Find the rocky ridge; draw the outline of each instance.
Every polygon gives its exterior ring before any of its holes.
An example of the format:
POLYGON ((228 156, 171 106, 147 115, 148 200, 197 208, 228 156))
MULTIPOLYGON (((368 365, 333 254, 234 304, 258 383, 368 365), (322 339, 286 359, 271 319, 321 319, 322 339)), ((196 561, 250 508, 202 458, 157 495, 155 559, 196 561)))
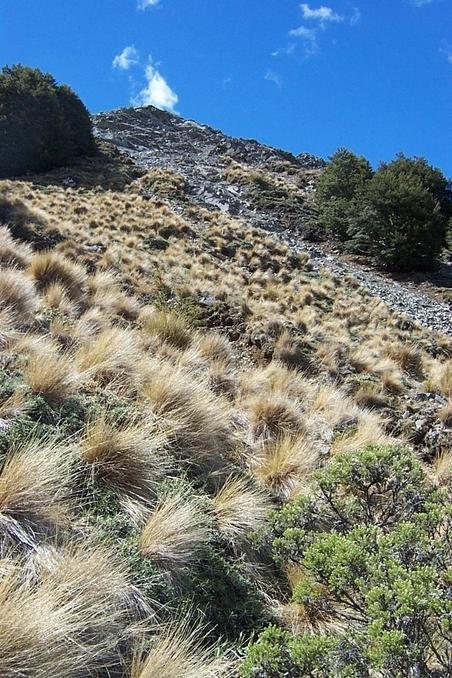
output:
POLYGON ((316 176, 325 165, 325 161, 308 153, 295 156, 288 152, 267 146, 256 141, 230 137, 213 128, 149 106, 140 108, 124 109, 99 114, 94 117, 94 128, 97 136, 117 147, 120 152, 126 154, 140 167, 147 170, 163 168, 172 170, 183 176, 187 183, 190 199, 197 204, 222 211, 243 219, 251 225, 270 230, 296 250, 308 251, 315 269, 326 268, 338 276, 352 275, 363 287, 382 299, 392 308, 420 325, 452 336, 452 319, 450 307, 435 300, 420 292, 410 290, 404 285, 356 263, 346 262, 331 254, 319 243, 314 244, 303 238, 303 220, 313 220, 313 199, 316 176), (292 172, 304 172, 303 192, 306 208, 299 211, 299 222, 287 227, 276 210, 262 209, 251 200, 249 187, 232 182, 225 177, 225 170, 231 161, 244 165, 253 171, 274 166, 279 173, 284 166, 292 172))

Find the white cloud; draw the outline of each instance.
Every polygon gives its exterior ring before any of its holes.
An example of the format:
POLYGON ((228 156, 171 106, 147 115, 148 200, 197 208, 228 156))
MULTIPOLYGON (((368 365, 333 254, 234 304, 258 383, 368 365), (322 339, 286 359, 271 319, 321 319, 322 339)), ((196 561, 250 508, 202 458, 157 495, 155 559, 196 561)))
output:
POLYGON ((315 53, 318 49, 317 38, 317 33, 316 29, 311 29, 304 26, 301 26, 297 28, 290 31, 289 35, 293 37, 300 38, 303 42, 305 49, 306 54, 310 55, 315 53))
POLYGON ((316 9, 312 8, 306 3, 302 3, 300 6, 305 20, 311 20, 318 21, 322 23, 329 22, 342 22, 344 19, 344 17, 340 15, 335 13, 330 7, 325 6, 321 6, 316 9))
POLYGON ((145 73, 147 84, 131 102, 137 106, 143 106, 152 105, 163 110, 174 111, 174 108, 178 102, 178 97, 158 70, 157 70, 151 62, 146 68, 145 73))
POLYGON ((351 26, 353 26, 360 22, 361 18, 361 12, 359 8, 354 6, 352 14, 350 17, 349 22, 351 26))
POLYGON ((124 48, 124 50, 114 58, 112 63, 113 67, 122 70, 126 70, 139 63, 139 55, 137 49, 132 45, 124 48))
POLYGON ((416 7, 421 7, 425 5, 431 4, 434 0, 411 0, 411 4, 415 6, 416 7))
POLYGON ((283 55, 289 56, 290 55, 295 51, 296 45, 295 43, 291 43, 286 47, 282 47, 277 49, 270 54, 274 57, 277 57, 283 55))
POLYGON ((143 10, 144 10, 149 7, 153 7, 158 5, 160 2, 160 0, 138 0, 138 9, 143 10))
POLYGON ((448 63, 452 65, 452 48, 448 47, 450 48, 441 48, 440 51, 445 57, 448 63))
POLYGON ((266 80, 272 82, 280 89, 282 88, 282 83, 283 85, 282 79, 278 74, 271 70, 268 70, 265 75, 264 78, 266 80))

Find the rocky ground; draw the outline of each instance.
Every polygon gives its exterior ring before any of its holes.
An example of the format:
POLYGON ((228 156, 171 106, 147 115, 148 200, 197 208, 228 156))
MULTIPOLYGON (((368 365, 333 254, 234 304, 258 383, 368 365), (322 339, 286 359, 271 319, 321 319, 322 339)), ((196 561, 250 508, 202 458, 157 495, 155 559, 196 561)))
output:
MULTIPOLYGON (((187 182, 191 199, 196 203, 241 217, 252 225, 278 232, 283 240, 295 249, 309 252, 315 268, 325 267, 340 277, 351 275, 373 294, 381 298, 393 309, 404 314, 413 322, 443 333, 452 334, 452 317, 450 305, 437 301, 413 284, 410 290, 407 283, 395 281, 365 266, 339 258, 339 253, 332 253, 320 243, 312 243, 303 238, 303 212, 300 213, 300 228, 286 227, 280 222, 279 215, 259 208, 249 200, 249 188, 226 179, 223 172, 230 161, 243 164, 248 168, 289 167, 307 172, 307 179, 304 185, 307 205, 310 206, 315 180, 315 172, 321 171, 324 161, 307 153, 298 156, 260 144, 253 140, 246 140, 229 137, 211 128, 150 107, 108 112, 98 115, 94 118, 96 135, 113 144, 122 152, 130 156, 136 164, 147 170, 161 168, 169 169, 182 175, 187 182)), ((305 216, 312 219, 312 211, 308 209, 305 216)))

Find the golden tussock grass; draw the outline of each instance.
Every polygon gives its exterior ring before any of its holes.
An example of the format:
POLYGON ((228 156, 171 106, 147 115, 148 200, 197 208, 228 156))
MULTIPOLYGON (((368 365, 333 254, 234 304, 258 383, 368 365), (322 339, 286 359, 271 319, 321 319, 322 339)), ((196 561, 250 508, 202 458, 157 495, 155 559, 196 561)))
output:
POLYGON ((269 438, 276 438, 291 434, 301 433, 304 428, 304 423, 302 417, 302 413, 296 403, 287 398, 275 394, 271 396, 260 398, 254 398, 246 405, 250 415, 253 439, 256 440, 265 440, 269 438))
POLYGON ((319 455, 313 442, 303 436, 296 437, 285 436, 264 445, 257 457, 252 469, 253 473, 261 484, 276 497, 282 501, 287 501, 306 486, 309 476, 319 463, 319 455))
POLYGON ((10 269, 0 270, 0 309, 6 309, 14 321, 21 323, 27 323, 31 321, 38 308, 39 302, 37 294, 33 283, 25 274, 18 270, 10 269))
POLYGON ((11 267, 25 269, 29 264, 31 259, 32 253, 31 247, 28 244, 19 242, 12 237, 9 229, 5 226, 0 226, 0 267, 11 267))
POLYGON ((431 364, 429 378, 426 386, 436 391, 449 398, 452 398, 452 360, 448 360, 442 363, 435 361, 431 364))
POLYGON ((223 399, 215 395, 203 382, 195 380, 189 371, 184 371, 168 364, 155 362, 148 369, 142 393, 155 415, 162 418, 173 451, 190 462, 210 466, 224 465, 223 457, 233 450, 237 442, 232 425, 230 405, 223 399))
POLYGON ((59 353, 58 347, 49 345, 32 353, 23 371, 24 382, 33 393, 40 395, 50 402, 62 402, 75 395, 79 386, 79 376, 75 370, 72 358, 69 354, 59 353))
POLYGON ((188 616, 172 622, 163 627, 152 641, 151 648, 148 652, 143 648, 138 648, 134 655, 130 674, 130 678, 226 678, 235 674, 232 663, 223 658, 219 649, 207 642, 205 631, 201 628, 196 626, 188 616))
POLYGON ((106 413, 87 423, 85 434, 80 443, 80 455, 83 461, 90 466, 94 476, 101 479, 110 488, 122 498, 126 497, 135 501, 149 503, 155 492, 156 483, 168 474, 170 469, 170 462, 165 453, 166 439, 158 430, 155 421, 151 418, 124 423, 115 422, 113 417, 106 413))
POLYGON ((69 507, 70 460, 68 450, 52 441, 31 440, 23 447, 10 451, 5 461, 0 474, 0 511, 1 535, 7 542, 11 540, 28 545, 33 544, 36 536, 68 527, 69 507))
POLYGON ((116 327, 111 327, 101 330, 92 340, 88 339, 77 351, 75 355, 75 361, 77 368, 84 379, 94 378, 103 383, 109 382, 120 386, 129 387, 135 385, 142 366, 143 356, 138 336, 132 331, 116 327))
POLYGON ((332 451, 334 454, 342 452, 353 452, 372 444, 377 445, 385 445, 397 442, 385 433, 384 426, 385 422, 377 414, 370 412, 361 412, 358 417, 358 421, 356 427, 352 427, 333 442, 332 451))
POLYGON ((212 499, 217 528, 235 547, 248 542, 253 532, 264 526, 271 505, 270 498, 249 479, 242 477, 236 477, 230 476, 212 499))
POLYGON ((126 573, 112 553, 100 548, 95 549, 85 546, 59 552, 47 551, 41 568, 39 563, 34 565, 35 574, 32 580, 24 580, 21 561, 14 562, 6 575, 0 579, 0 664, 3 676, 33 676, 37 678, 77 678, 93 673, 97 670, 118 667, 122 661, 118 650, 119 642, 127 635, 128 611, 128 583, 126 573))
POLYGON ((35 281, 39 289, 44 290, 54 283, 58 282, 63 286, 68 296, 74 300, 78 300, 84 296, 87 277, 86 272, 82 266, 63 257, 60 253, 53 251, 45 251, 34 254, 29 269, 30 274, 35 281))
POLYGON ((146 521, 141 533, 138 546, 141 553, 152 560, 159 567, 176 577, 188 566, 196 562, 200 559, 204 546, 210 541, 210 518, 195 497, 182 490, 176 490, 166 497, 161 499, 146 521))
POLYGON ((163 311, 152 309, 143 309, 138 318, 138 321, 149 335, 158 337, 161 341, 166 342, 180 349, 185 349, 191 343, 191 332, 184 319, 173 311, 163 311))

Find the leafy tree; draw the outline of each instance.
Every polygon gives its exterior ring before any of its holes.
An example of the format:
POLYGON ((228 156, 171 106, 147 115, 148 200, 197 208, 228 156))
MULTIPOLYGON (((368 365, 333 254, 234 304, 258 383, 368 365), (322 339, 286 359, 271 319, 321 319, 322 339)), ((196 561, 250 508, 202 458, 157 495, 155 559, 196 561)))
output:
POLYGON ((0 176, 4 177, 23 173, 27 171, 39 171, 58 166, 79 155, 95 153, 95 145, 89 113, 77 95, 68 86, 58 86, 52 76, 22 65, 17 65, 10 67, 4 67, 0 73, 0 176))
POLYGON ((410 159, 400 155, 395 161, 381 166, 366 187, 364 207, 353 214, 349 223, 349 238, 355 249, 368 249, 372 257, 380 264, 392 269, 403 270, 432 267, 445 242, 447 222, 451 213, 452 197, 447 181, 440 171, 432 167, 422 158, 410 159))
POLYGON ((452 629, 452 606, 450 597, 452 585, 451 510, 445 494, 431 486, 419 464, 410 451, 400 448, 371 446, 355 454, 337 456, 326 470, 319 472, 312 492, 286 507, 275 516, 271 535, 275 561, 285 569, 290 565, 299 569, 300 577, 293 591, 293 604, 297 605, 305 622, 305 633, 295 635, 275 627, 269 627, 249 649, 241 673, 247 678, 275 678, 293 676, 352 678, 378 676, 385 678, 425 677, 446 678, 452 671, 451 633, 452 629))
POLYGON ((349 220, 352 213, 357 210, 363 193, 372 176, 372 170, 368 161, 363 157, 358 156, 344 148, 340 148, 333 155, 328 166, 320 178, 317 186, 316 197, 319 208, 321 223, 326 230, 343 241, 347 240, 349 220))

